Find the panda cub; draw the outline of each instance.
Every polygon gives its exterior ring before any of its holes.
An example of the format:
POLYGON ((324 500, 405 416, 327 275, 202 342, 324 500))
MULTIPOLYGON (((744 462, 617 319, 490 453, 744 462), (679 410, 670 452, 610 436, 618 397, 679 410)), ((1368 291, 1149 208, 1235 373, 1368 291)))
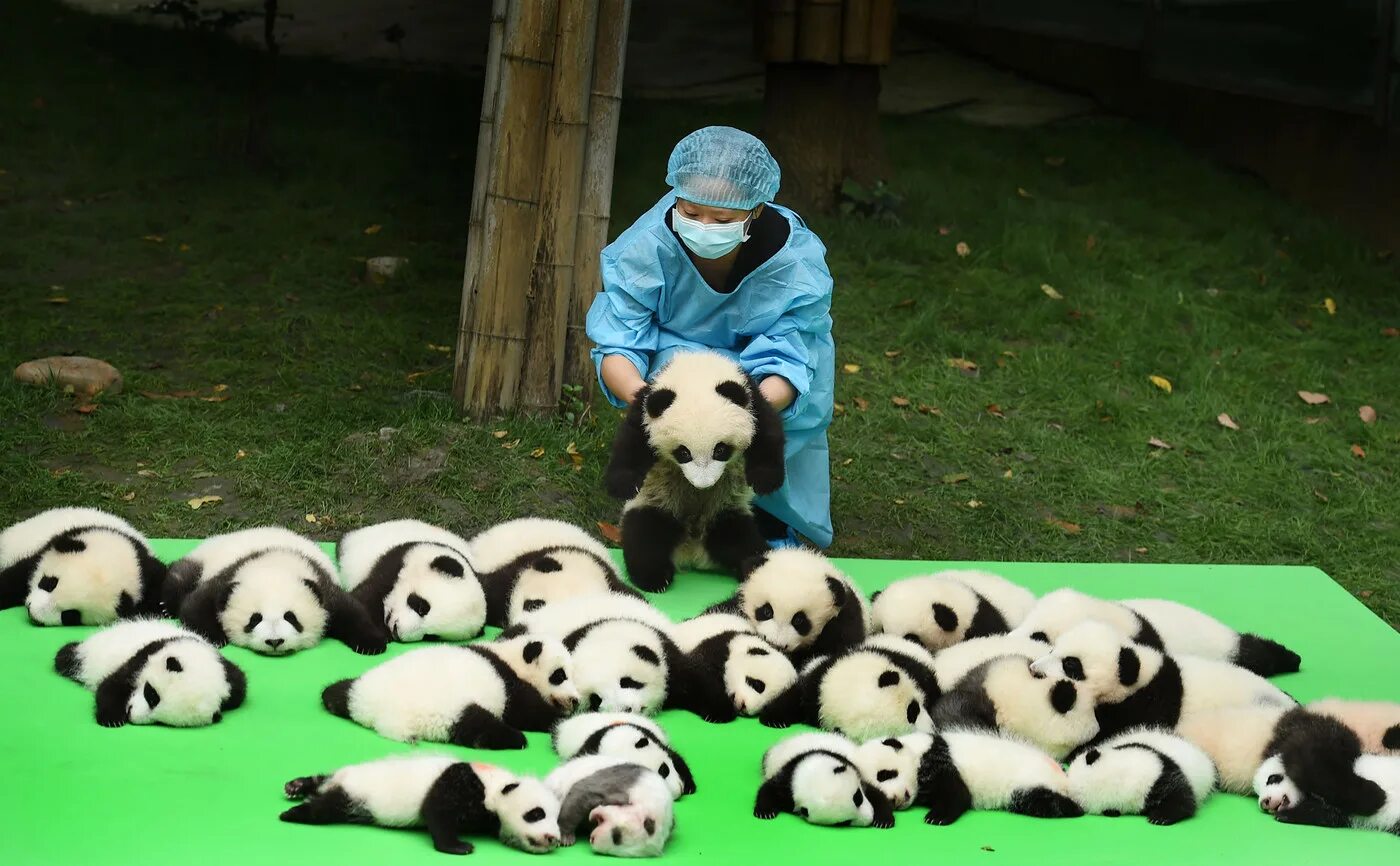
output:
POLYGON ((338 639, 360 654, 377 654, 385 651, 388 635, 382 623, 371 618, 362 604, 334 581, 335 567, 318 544, 282 527, 261 527, 210 537, 172 565, 162 600, 166 611, 217 645, 232 643, 264 654, 282 656, 316 645, 324 636, 338 639))
POLYGON ((566 760, 577 756, 597 754, 620 758, 652 768, 665 782, 673 798, 696 792, 696 785, 689 766, 679 754, 672 749, 665 733, 655 721, 638 714, 590 712, 560 721, 554 730, 552 744, 557 755, 566 760))
POLYGON ((157 614, 160 610, 161 587, 168 569, 152 553, 146 539, 127 522, 111 514, 91 508, 55 508, 15 524, 0 532, 0 609, 25 605, 30 621, 37 625, 104 625, 119 618, 157 614))
POLYGON ((385 522, 348 532, 337 544, 337 558, 344 587, 364 606, 372 620, 383 623, 394 641, 413 642, 424 640, 466 641, 480 635, 486 618, 486 605, 481 585, 466 559, 467 542, 453 533, 421 521, 406 519, 385 522))
POLYGON ((1151 824, 1169 825, 1193 816, 1217 784, 1215 765, 1204 750, 1166 729, 1148 727, 1122 733, 1080 753, 1067 768, 1071 795, 1088 813, 1113 817, 1126 814, 1144 815, 1151 824))
POLYGON ((763 782, 756 795, 754 817, 769 820, 784 812, 795 814, 809 823, 820 825, 889 828, 895 826, 891 804, 880 789, 863 777, 853 759, 856 751, 854 743, 840 735, 825 733, 806 733, 783 739, 767 750, 762 759, 763 782))
POLYGON ((1377 701, 1351 701, 1334 698, 1328 698, 1311 702, 1305 706, 1309 712, 1334 718, 1340 721, 1355 732, 1360 739, 1364 751, 1373 754, 1390 753, 1400 755, 1400 703, 1377 701))
POLYGON ((934 709, 934 718, 939 727, 969 727, 1002 731, 1022 738, 1058 759, 1062 759, 1077 747, 1092 740, 1100 732, 1092 700, 1081 692, 1073 680, 1034 673, 1025 657, 1005 656, 985 662, 972 670, 939 700, 934 709))
POLYGON ((589 842, 595 853, 624 857, 655 857, 662 853, 674 827, 674 812, 671 792, 659 775, 647 767, 614 756, 588 755, 574 758, 560 765, 545 778, 545 783, 560 800, 560 823, 563 846, 572 845, 580 829, 589 829, 589 842))
POLYGON ((791 660, 756 633, 750 621, 738 615, 723 613, 706 613, 678 624, 672 630, 678 647, 702 665, 717 673, 731 702, 738 713, 747 716, 757 716, 773 697, 791 687, 799 675, 791 660))
POLYGON ((1254 783, 1261 810, 1271 814, 1280 822, 1321 826, 1379 830, 1400 836, 1400 756, 1363 754, 1356 757, 1350 770, 1358 783, 1356 793, 1371 799, 1372 805, 1347 808, 1338 806, 1311 791, 1303 791, 1289 776, 1284 756, 1275 754, 1266 759, 1257 770, 1254 783))
POLYGON ((678 567, 717 568, 738 575, 742 562, 769 549, 752 514, 752 496, 776 491, 784 482, 784 439, 781 417, 760 394, 757 385, 735 361, 715 351, 679 351, 637 394, 614 440, 604 482, 610 495, 625 501, 621 526, 626 567, 630 580, 645 591, 663 591, 670 586, 678 567))
POLYGON ((246 696, 246 675, 199 635, 171 623, 151 618, 120 622, 95 633, 83 641, 64 645, 55 656, 55 670, 96 692, 96 720, 105 727, 117 727, 127 724, 159 724, 177 727, 201 726, 219 722, 224 712, 241 706, 246 696))
POLYGON ((734 597, 708 608, 706 613, 736 613, 749 620, 759 636, 788 655, 798 667, 814 656, 841 652, 860 643, 869 632, 869 611, 863 594, 826 557, 815 551, 794 547, 769 551, 747 561, 743 568, 743 579, 734 597))
POLYGON ((1051 649, 1051 645, 1045 642, 1018 635, 1005 634, 969 639, 953 645, 938 652, 934 657, 933 669, 943 690, 951 689, 971 671, 987 661, 1000 657, 1011 656, 1023 658, 1030 662, 1044 657, 1051 649))
POLYGON ((950 730, 934 734, 918 733, 867 741, 858 748, 853 759, 866 779, 871 779, 897 809, 919 806, 927 808, 925 819, 928 824, 949 825, 970 810, 994 810, 1045 818, 1081 817, 1083 811, 1070 795, 1070 783, 1059 763, 1042 751, 1012 736, 974 731, 950 730))
POLYGON ((871 597, 873 626, 876 630, 918 642, 932 653, 967 640, 1006 633, 1020 624, 1035 603, 1035 596, 1029 591, 995 574, 973 570, 945 570, 931 575, 897 580, 871 597))
POLYGON ((460 836, 494 834, 509 846, 531 853, 548 853, 560 844, 559 801, 540 780, 519 776, 489 764, 461 762, 447 755, 427 755, 388 758, 345 767, 330 774, 294 778, 283 786, 288 799, 302 802, 279 815, 284 822, 321 825, 342 823, 371 824, 393 828, 425 826, 436 851, 452 854, 471 854, 475 847, 460 836))
POLYGON ((939 696, 938 685, 930 668, 932 657, 920 647, 897 638, 887 643, 876 638, 838 655, 814 658, 802 669, 797 683, 773 698, 758 716, 762 724, 772 727, 786 727, 795 723, 805 723, 860 739, 901 734, 917 730, 931 731, 934 724, 928 708, 939 696))
POLYGON ((522 518, 501 523, 482 532, 469 541, 470 559, 478 571, 486 596, 486 623, 503 628, 519 622, 524 614, 536 611, 548 604, 581 595, 612 592, 638 596, 637 592, 622 581, 606 547, 581 528, 562 521, 538 518, 522 518))
POLYGON ((1145 599, 1116 602, 1099 599, 1064 587, 1041 597, 1015 632, 1053 642, 1068 629, 1090 619, 1106 623, 1137 643, 1177 655, 1190 655, 1233 663, 1264 677, 1299 671, 1300 657, 1277 642, 1256 635, 1239 633, 1204 613, 1172 601, 1145 599))
POLYGON ((462 646, 438 646, 412 650, 371 668, 357 678, 338 681, 322 691, 322 702, 327 711, 365 726, 388 738, 410 743, 422 740, 489 749, 521 749, 527 745, 522 730, 545 731, 578 706, 577 691, 570 679, 570 654, 557 642, 537 635, 462 646))
POLYGON ((1260 676, 1228 662, 1188 656, 1175 657, 1129 640, 1109 625, 1090 620, 1068 630, 1058 638, 1051 653, 1032 664, 1032 671, 1075 679, 1095 702, 1101 738, 1139 726, 1175 727, 1182 716, 1221 707, 1254 704, 1287 707, 1296 705, 1292 698, 1260 676))

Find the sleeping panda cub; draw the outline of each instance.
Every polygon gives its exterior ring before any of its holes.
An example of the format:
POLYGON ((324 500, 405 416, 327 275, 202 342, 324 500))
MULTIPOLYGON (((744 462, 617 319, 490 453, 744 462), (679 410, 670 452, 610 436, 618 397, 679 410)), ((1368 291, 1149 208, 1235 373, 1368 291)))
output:
POLYGON ((871 779, 897 809, 919 806, 927 808, 926 823, 942 825, 951 824, 969 810, 994 810, 1045 818, 1081 817, 1083 811, 1070 795, 1070 783, 1059 763, 1042 751, 1012 736, 966 730, 949 730, 934 734, 918 733, 867 741, 858 748, 853 759, 866 779, 871 779))
POLYGON ((316 645, 324 636, 338 639, 360 654, 377 654, 385 651, 388 634, 382 623, 371 618, 361 603, 335 582, 335 566, 317 544, 282 527, 261 527, 210 537, 172 565, 162 600, 166 611, 217 645, 231 643, 268 655, 283 656, 316 645))
POLYGON ((616 433, 604 481, 610 495, 625 501, 621 528, 627 573, 634 584, 647 591, 665 591, 679 567, 716 568, 738 575, 742 562, 769 549, 752 515, 752 497, 776 491, 784 482, 784 440, 781 417, 760 394, 756 384, 735 361, 715 351, 678 352, 635 396, 628 414, 616 433))
POLYGON ((1080 753, 1067 768, 1071 795, 1088 813, 1113 817, 1128 814, 1144 815, 1151 824, 1169 825, 1193 816, 1217 784, 1215 765, 1202 749, 1167 729, 1147 727, 1122 733, 1080 753))
POLYGON ((559 801, 538 779, 518 776, 494 765, 458 761, 448 755, 399 756, 348 766, 329 774, 294 778, 284 785, 286 798, 302 802, 279 815, 284 822, 322 825, 343 823, 370 824, 393 828, 425 826, 437 851, 452 854, 471 854, 475 847, 460 836, 492 834, 509 846, 531 853, 548 853, 560 844, 559 801))
POLYGON ((774 697, 791 687, 799 675, 791 660, 756 633, 750 621, 736 614, 718 613, 704 613, 674 626, 673 634, 679 648, 702 665, 717 673, 730 700, 740 715, 756 716, 774 697))
POLYGON ((1136 643, 1177 655, 1189 655, 1230 662, 1265 677, 1298 671, 1301 664, 1298 655, 1275 641, 1252 634, 1241 634, 1204 613, 1173 601, 1145 599, 1117 602, 1100 599, 1063 587, 1040 598, 1014 632, 1053 643, 1064 632, 1086 620, 1096 620, 1111 626, 1136 643))
POLYGON ((364 606, 371 619, 383 623, 393 640, 403 642, 427 640, 467 641, 480 634, 486 619, 485 600, 481 585, 466 559, 467 541, 446 530, 417 520, 404 519, 385 522, 351 531, 338 541, 337 553, 343 585, 364 606))
POLYGON ((486 595, 486 624, 504 628, 520 621, 524 614, 536 611, 548 604, 581 595, 613 592, 637 596, 637 592, 622 581, 606 547, 581 528, 562 521, 538 518, 520 518, 493 526, 471 539, 469 546, 472 562, 479 572, 486 595))
POLYGON ((1283 756, 1275 754, 1266 759, 1257 770, 1254 785, 1261 810, 1271 814, 1280 822, 1328 827, 1349 827, 1383 831, 1400 836, 1400 757, 1384 755, 1363 754, 1355 758, 1350 770, 1359 783, 1358 792, 1364 788, 1373 805, 1358 807, 1340 806, 1301 788, 1291 779, 1283 756))
POLYGON ((1391 754, 1400 755, 1400 703, 1380 701, 1352 701, 1333 698, 1326 698, 1309 703, 1305 706, 1309 712, 1334 718, 1340 721, 1355 732, 1360 739, 1364 752, 1376 754, 1391 754))
POLYGON ((96 692, 96 720, 105 727, 117 727, 127 724, 159 724, 177 727, 203 726, 220 721, 224 712, 239 707, 246 697, 246 676, 199 635, 171 623, 153 619, 137 619, 117 623, 99 631, 82 641, 64 645, 55 656, 55 670, 96 692))
POLYGON ((934 718, 939 727, 970 727, 1003 732, 1018 736, 1061 760, 1077 747, 1092 740, 1100 732, 1092 699, 1081 692, 1073 680, 1034 673, 1027 659, 1016 656, 1004 656, 987 661, 970 671, 950 690, 945 693, 934 708, 934 718))
POLYGON ((734 613, 749 619, 759 636, 788 655, 797 667, 814 656, 841 652, 860 643, 869 632, 869 611, 863 594, 827 558, 816 551, 793 547, 769 551, 747 561, 743 568, 743 579, 734 596, 707 609, 706 613, 734 613))
POLYGON ((881 790, 864 777, 853 760, 856 750, 855 744, 841 735, 826 733, 806 733, 786 738, 768 749, 762 760, 763 781, 757 793, 754 809, 754 816, 767 821, 784 812, 797 815, 809 823, 820 825, 889 828, 894 826, 893 809, 881 790))
POLYGON ((1035 603, 1035 597, 1031 592, 994 573, 972 570, 945 570, 931 575, 897 580, 870 599, 874 630, 903 637, 921 644, 932 653, 967 640, 1006 633, 1020 624, 1035 603))
POLYGON ((152 553, 146 539, 127 522, 111 514, 92 508, 53 508, 0 531, 0 609, 25 605, 30 621, 37 625, 102 625, 120 618, 160 613, 161 588, 168 569, 152 553))
POLYGON ((411 743, 422 740, 489 749, 523 749, 527 744, 522 730, 549 731, 557 720, 577 708, 577 692, 570 678, 570 654, 557 642, 537 635, 462 646, 438 646, 411 650, 372 668, 356 678, 338 681, 322 691, 322 703, 329 712, 372 729, 388 738, 411 743))
POLYGON ((554 729, 552 744, 557 755, 566 760, 577 756, 597 754, 620 758, 651 768, 664 780, 674 799, 695 792, 696 786, 690 768, 681 756, 671 748, 665 732, 655 721, 641 715, 626 713, 589 712, 561 721, 554 729))
POLYGON ((545 783, 560 800, 560 824, 563 846, 573 845, 577 832, 588 830, 590 845, 595 853, 624 857, 652 857, 661 855, 674 827, 674 813, 671 792, 658 774, 647 767, 621 758, 601 755, 587 755, 573 758, 560 765, 545 778, 545 783))

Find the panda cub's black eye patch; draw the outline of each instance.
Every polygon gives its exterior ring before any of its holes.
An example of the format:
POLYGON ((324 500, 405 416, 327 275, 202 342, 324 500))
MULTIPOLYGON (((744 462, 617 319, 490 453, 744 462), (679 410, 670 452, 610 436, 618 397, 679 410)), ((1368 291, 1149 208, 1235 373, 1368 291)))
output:
POLYGON ((1092 765, 1102 756, 1098 749, 1090 749, 1085 755, 1086 765, 1092 765))
POLYGON ((298 632, 303 632, 303 627, 295 613, 288 611, 284 615, 283 619, 298 632))
POLYGON ((614 828, 612 835, 613 843, 620 846, 623 842, 623 834, 621 828, 614 828))
POLYGON ((656 770, 659 776, 664 779, 669 778, 671 771, 669 764, 663 764, 656 770))
POLYGON ((803 612, 800 611, 791 618, 791 624, 796 632, 800 635, 805 636, 809 634, 812 628, 812 624, 810 618, 803 612))
POLYGON ((182 666, 178 659, 172 656, 172 657, 167 658, 166 667, 168 671, 177 673, 183 670, 182 666))
POLYGON ((682 445, 677 447, 672 451, 672 456, 675 462, 679 464, 685 464, 693 461, 693 456, 688 447, 682 445))
POLYGON ((57 587, 59 580, 57 577, 49 575, 44 577, 37 583, 37 587, 40 591, 47 592, 51 592, 57 587))
POLYGON ((916 634, 911 632, 904 635, 904 639, 917 644, 921 644, 921 638, 916 634))
POLYGON ((656 652, 644 645, 634 645, 632 649, 633 653, 640 659, 653 665, 660 665, 660 659, 656 652))
POLYGON ((640 750, 646 748, 650 741, 647 737, 642 737, 635 742, 634 747, 635 748, 640 750))
POLYGON ((527 612, 531 612, 539 609, 545 606, 545 601, 541 599, 527 599, 522 606, 523 610, 527 612))
POLYGON ((546 813, 542 807, 535 807, 524 813, 523 818, 527 823, 534 823, 544 819, 546 813))
POLYGON ((598 711, 602 704, 602 700, 601 696, 597 694, 592 694, 589 699, 589 704, 591 710, 598 711))
POLYGON ((1078 657, 1071 656, 1062 659, 1062 667, 1067 677, 1079 681, 1086 680, 1086 676, 1082 662, 1078 657))
POLYGON ((767 621, 773 618, 774 612, 771 603, 764 603, 755 610, 754 617, 759 621, 767 621))
POLYGON ((551 685, 558 686, 567 680, 567 675, 563 668, 559 668, 552 672, 548 679, 548 680, 551 685))
POLYGON ((643 683, 633 678, 624 676, 619 681, 620 687, 628 689, 640 689, 644 687, 643 683))
POLYGON ((436 557, 429 566, 436 571, 454 577, 462 577, 465 573, 463 565, 460 561, 445 555, 436 557))
POLYGON ((854 805, 858 808, 863 804, 864 800, 862 792, 858 789, 853 795, 852 800, 854 805))
POLYGON ((1030 639, 1036 641, 1046 643, 1050 643, 1048 636, 1044 631, 1038 631, 1030 634, 1030 639))
POLYGON ((753 677, 746 677, 745 683, 756 693, 761 694, 766 690, 766 685, 763 681, 753 677))
POLYGON ((907 711, 907 720, 911 725, 915 723, 920 713, 920 708, 917 701, 911 701, 908 706, 907 711))
POLYGON ((877 776, 877 781, 882 782, 890 781, 896 778, 898 774, 896 770, 891 769, 879 770, 877 776))
POLYGON ((902 751, 903 745, 897 738, 887 738, 881 742, 884 745, 895 751, 902 751))
POLYGON ((260 613, 253 613, 245 627, 245 632, 250 632, 259 624, 260 624, 263 618, 260 613))
POLYGON ((427 600, 415 593, 411 593, 406 600, 407 606, 419 616, 425 616, 429 613, 431 606, 427 600))
POLYGON ((1280 784, 1283 780, 1283 776, 1280 774, 1272 774, 1266 779, 1266 784, 1273 785, 1280 784))
POLYGON ((649 817, 645 819, 643 824, 645 832, 649 835, 653 835, 655 833, 656 823, 653 818, 649 817))
POLYGON ((752 656, 765 656, 770 654, 768 650, 760 647, 752 647, 747 650, 747 655, 752 656))
POLYGON ((712 453, 713 459, 721 462, 726 461, 734 454, 734 448, 730 444, 721 442, 715 446, 712 453))
POLYGON ((161 699, 159 693, 148 683, 144 686, 143 695, 149 709, 155 709, 159 704, 161 699))

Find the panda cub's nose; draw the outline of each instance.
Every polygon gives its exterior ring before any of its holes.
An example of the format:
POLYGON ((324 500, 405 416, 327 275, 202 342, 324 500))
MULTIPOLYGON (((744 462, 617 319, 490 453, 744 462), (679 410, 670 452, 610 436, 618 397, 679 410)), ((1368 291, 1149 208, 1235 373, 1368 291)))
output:
POLYGON ((268 647, 275 649, 281 646, 286 640, 279 638, 272 638, 264 640, 268 647))

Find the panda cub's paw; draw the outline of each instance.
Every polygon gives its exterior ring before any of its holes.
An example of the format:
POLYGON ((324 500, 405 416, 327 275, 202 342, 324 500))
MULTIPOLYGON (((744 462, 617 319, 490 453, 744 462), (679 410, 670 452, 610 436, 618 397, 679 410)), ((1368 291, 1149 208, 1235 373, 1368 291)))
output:
POLYGON ((952 824, 957 818, 940 814, 933 810, 929 810, 925 815, 924 820, 927 824, 939 826, 946 826, 952 824))
POLYGON ((755 818, 766 820, 771 820, 776 818, 778 813, 777 811, 759 807, 756 806, 753 813, 755 818))

